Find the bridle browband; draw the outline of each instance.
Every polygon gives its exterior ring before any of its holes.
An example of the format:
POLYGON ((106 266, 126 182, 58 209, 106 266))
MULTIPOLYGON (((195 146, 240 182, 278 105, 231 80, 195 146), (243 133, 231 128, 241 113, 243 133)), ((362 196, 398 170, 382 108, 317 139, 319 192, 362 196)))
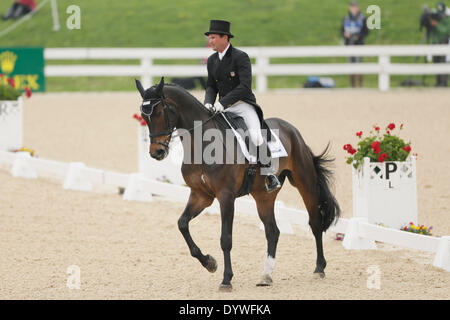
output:
MULTIPOLYGON (((168 114, 171 106, 167 103, 163 96, 156 98, 144 99, 141 105, 141 113, 147 116, 149 121, 155 107, 161 103, 163 104, 163 108, 165 117, 166 127, 168 130, 153 134, 151 132, 149 135, 149 139, 153 138, 167 135, 168 136, 164 142, 157 141, 156 143, 160 144, 169 149, 169 143, 171 138, 175 138, 181 135, 178 134, 172 137, 172 135, 176 129, 176 121, 172 127, 171 124, 170 118, 168 114)), ((214 118, 217 113, 218 112, 214 112, 211 116, 200 124, 186 130, 190 132, 198 127, 202 126, 213 118, 214 118)), ((176 114, 178 119, 178 112, 177 114, 176 114)))

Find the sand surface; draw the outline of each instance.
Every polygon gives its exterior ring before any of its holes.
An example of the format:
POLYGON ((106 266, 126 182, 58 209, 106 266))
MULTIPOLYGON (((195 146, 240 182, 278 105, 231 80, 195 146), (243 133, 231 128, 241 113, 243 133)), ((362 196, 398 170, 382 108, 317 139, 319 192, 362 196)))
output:
MULTIPOLYGON (((315 264, 315 244, 309 232, 297 228, 295 235, 280 235, 273 287, 261 288, 255 286, 262 272, 266 246, 265 237, 256 218, 236 214, 234 226, 232 258, 234 272, 232 293, 219 293, 217 289, 222 278, 223 260, 220 248, 220 218, 216 215, 202 215, 191 222, 191 233, 202 251, 216 257, 219 266, 216 273, 210 274, 192 257, 177 227, 177 220, 184 207, 183 203, 157 199, 150 204, 124 201, 115 193, 88 193, 64 190, 59 182, 43 179, 29 180, 12 177, 5 167, 0 172, 0 299, 332 299, 449 299, 450 273, 432 266, 433 254, 380 244, 377 251, 346 251, 331 231, 325 235, 324 247, 327 263, 326 279, 316 279, 312 274, 315 264), (81 272, 81 289, 72 291, 67 286, 67 267, 78 265, 81 272), (374 268, 380 272, 380 289, 369 289, 366 285, 374 268)), ((357 142, 355 132, 369 131, 374 123, 384 127, 390 122, 403 123, 402 137, 412 142, 413 152, 418 153, 417 167, 419 223, 433 227, 434 236, 450 235, 450 147, 448 140, 450 129, 450 90, 407 90, 387 92, 343 90, 339 91, 311 91, 258 94, 257 98, 267 117, 280 117, 293 123, 301 132, 305 141, 315 153, 321 152, 330 140, 335 159, 335 193, 346 218, 352 217, 351 168, 345 162, 344 144, 357 142)), ((137 93, 59 93, 55 94, 36 94, 25 102, 25 122, 24 144, 42 158, 64 161, 83 161, 87 166, 124 172, 135 172, 137 168, 136 122, 132 117, 141 102, 137 93)), ((287 183, 277 198, 290 207, 305 208, 298 192, 287 183)), ((202 100, 202 92, 193 93, 202 100)))

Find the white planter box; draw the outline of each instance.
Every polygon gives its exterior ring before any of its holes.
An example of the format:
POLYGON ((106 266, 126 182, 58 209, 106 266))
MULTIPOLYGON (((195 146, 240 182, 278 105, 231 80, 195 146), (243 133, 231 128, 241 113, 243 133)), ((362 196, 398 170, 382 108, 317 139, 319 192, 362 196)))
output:
POLYGON ((171 139, 171 141, 169 145, 170 149, 168 157, 166 159, 159 161, 152 158, 149 153, 149 149, 150 143, 148 127, 138 124, 138 171, 144 174, 144 177, 150 179, 154 179, 162 181, 167 180, 171 183, 179 185, 185 185, 185 182, 182 176, 181 169, 183 158, 183 147, 180 138, 171 139))
POLYGON ((17 101, 0 101, 0 150, 5 151, 12 151, 23 147, 23 100, 20 96, 17 101))
POLYGON ((364 164, 357 169, 352 166, 353 184, 353 216, 367 218, 368 222, 373 224, 377 224, 381 223, 388 227, 399 229, 411 222, 418 224, 417 195, 416 172, 416 159, 412 155, 409 160, 402 162, 370 162, 370 158, 364 158, 364 164))

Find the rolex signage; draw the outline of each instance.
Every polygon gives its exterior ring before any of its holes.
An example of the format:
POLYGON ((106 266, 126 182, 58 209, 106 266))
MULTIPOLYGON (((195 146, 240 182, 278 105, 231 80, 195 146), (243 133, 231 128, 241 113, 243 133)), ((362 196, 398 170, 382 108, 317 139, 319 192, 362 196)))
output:
POLYGON ((4 48, 0 47, 0 72, 3 76, 0 80, 7 84, 7 78, 14 78, 15 87, 19 90, 23 91, 27 86, 34 92, 41 91, 45 91, 44 64, 43 48, 4 48))

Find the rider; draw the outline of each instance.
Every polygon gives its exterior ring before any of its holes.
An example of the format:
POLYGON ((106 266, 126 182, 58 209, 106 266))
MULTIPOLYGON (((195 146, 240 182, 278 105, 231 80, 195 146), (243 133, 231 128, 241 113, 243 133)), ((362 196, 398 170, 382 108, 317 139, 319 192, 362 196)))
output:
POLYGON ((265 146, 264 152, 270 153, 261 132, 261 125, 263 121, 263 114, 261 108, 257 105, 255 97, 251 89, 252 76, 250 59, 246 53, 232 46, 230 40, 233 36, 230 32, 230 22, 221 20, 210 20, 210 30, 204 33, 208 38, 209 46, 216 52, 209 57, 207 63, 208 77, 204 103, 207 108, 217 112, 230 111, 242 117, 244 120, 249 130, 249 136, 254 145, 258 147, 258 161, 260 166, 270 170, 264 170, 267 175, 265 182, 267 191, 272 192, 282 187, 277 177, 271 168, 270 162, 266 164, 261 163, 261 152, 265 146), (217 94, 219 94, 219 100, 216 101, 217 94))

